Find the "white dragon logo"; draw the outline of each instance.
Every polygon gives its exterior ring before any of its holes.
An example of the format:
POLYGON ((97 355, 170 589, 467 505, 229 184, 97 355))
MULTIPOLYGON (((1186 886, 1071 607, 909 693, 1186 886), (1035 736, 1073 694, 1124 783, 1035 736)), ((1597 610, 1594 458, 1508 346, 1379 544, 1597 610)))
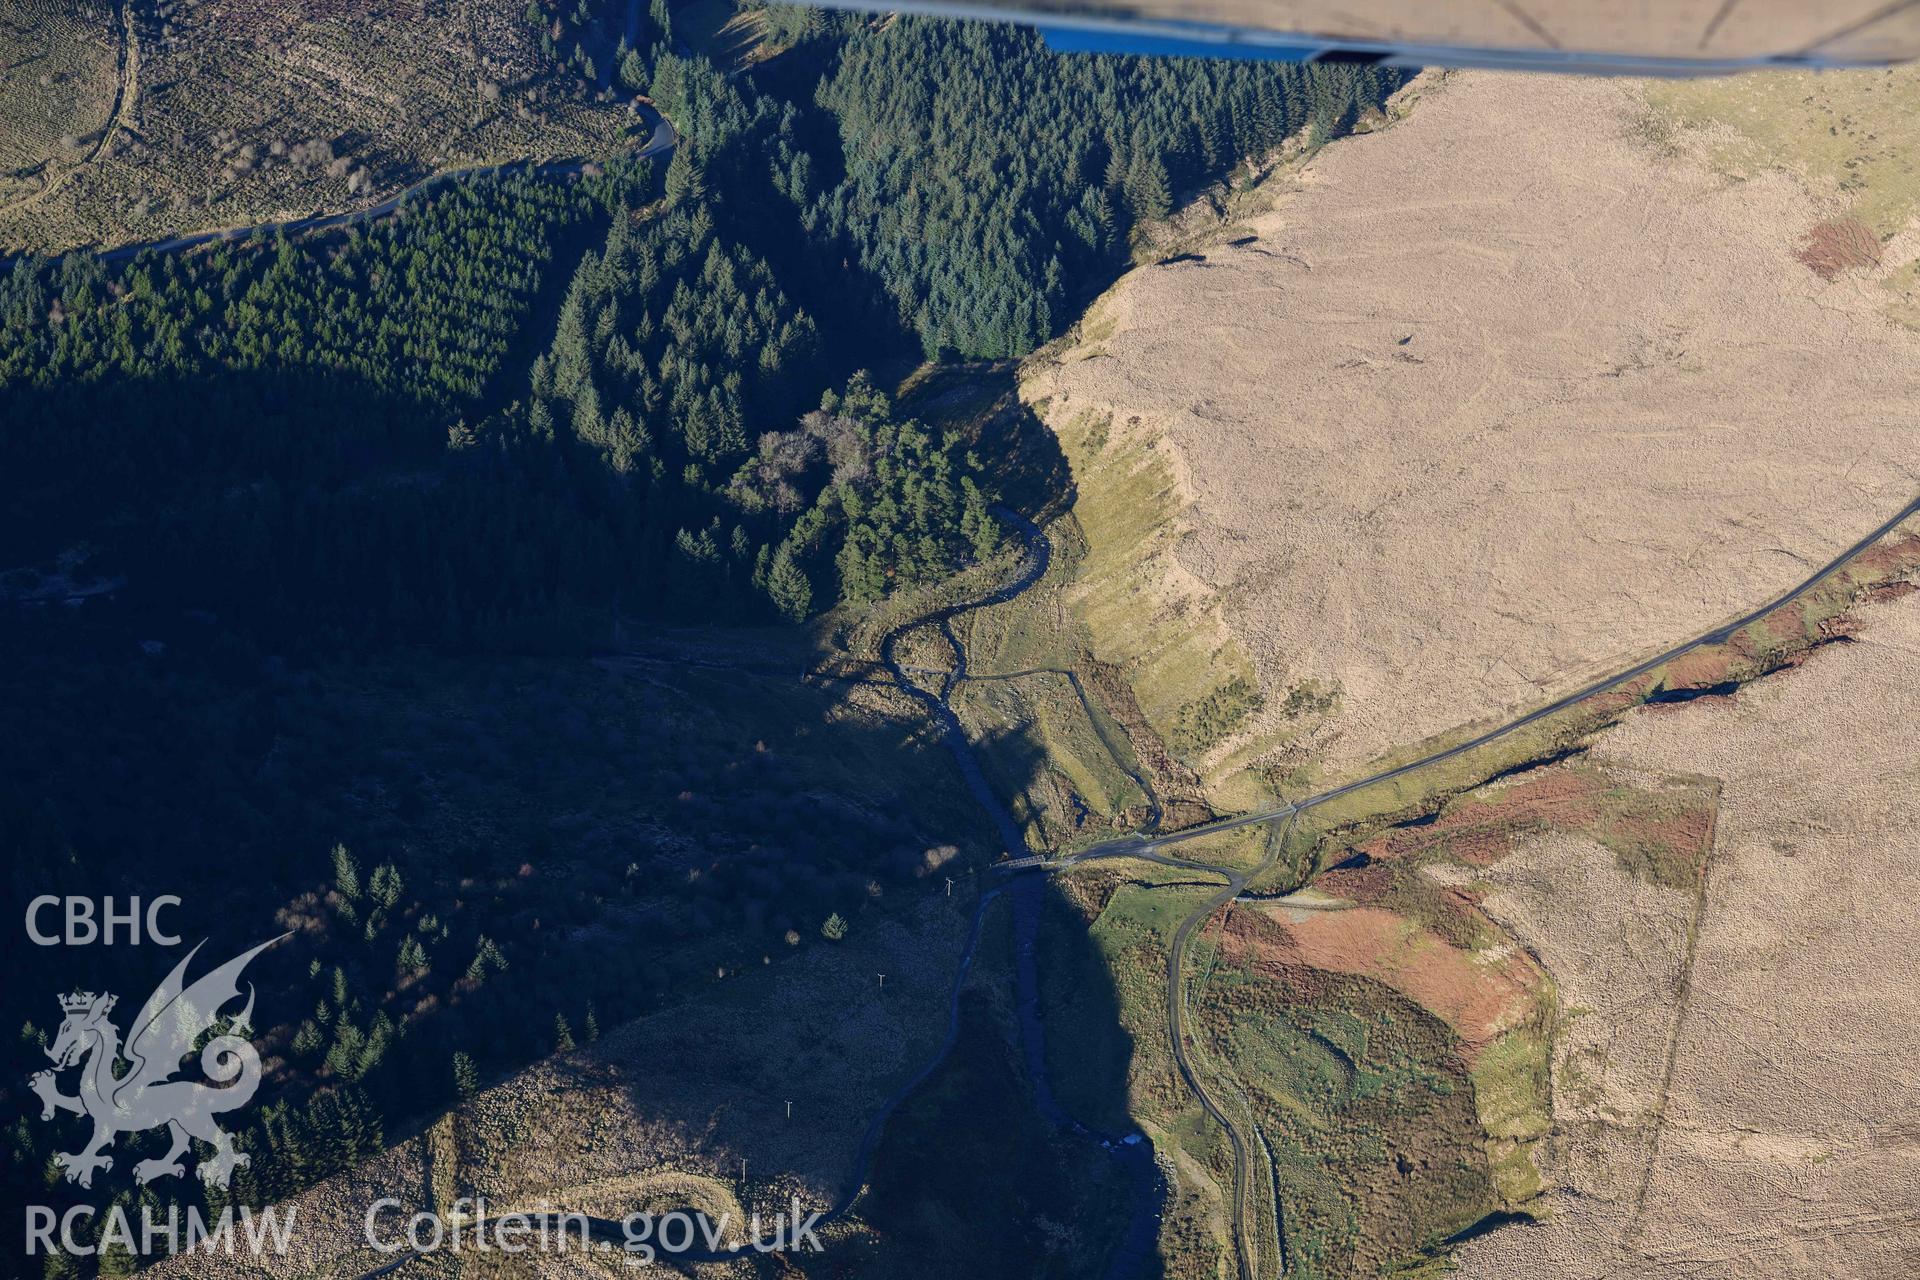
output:
POLYGON ((250 1031, 254 989, 248 984, 245 1007, 201 1048, 200 1062, 207 1077, 225 1087, 171 1080, 203 1035, 218 1029, 220 1009, 240 996, 238 975, 258 953, 289 935, 284 934, 246 952, 186 986, 183 977, 199 946, 187 954, 142 1006, 123 1052, 118 1030, 108 1018, 118 998, 110 993, 77 993, 59 998, 66 1016, 47 1054, 57 1066, 34 1074, 28 1084, 43 1102, 43 1121, 63 1110, 93 1120, 93 1137, 76 1153, 55 1155, 68 1180, 89 1188, 96 1169, 112 1169, 112 1158, 104 1153, 118 1135, 167 1126, 172 1146, 164 1156, 137 1163, 134 1176, 142 1186, 161 1176, 182 1176, 190 1137, 213 1146, 214 1156, 199 1161, 196 1172, 206 1185, 226 1187, 235 1168, 249 1164, 250 1156, 234 1150, 231 1136, 215 1124, 217 1115, 245 1106, 258 1088, 262 1067, 256 1050, 240 1032, 250 1031), (58 1093, 55 1073, 84 1063, 75 1096, 58 1093), (116 1076, 115 1061, 123 1056, 130 1068, 116 1076))

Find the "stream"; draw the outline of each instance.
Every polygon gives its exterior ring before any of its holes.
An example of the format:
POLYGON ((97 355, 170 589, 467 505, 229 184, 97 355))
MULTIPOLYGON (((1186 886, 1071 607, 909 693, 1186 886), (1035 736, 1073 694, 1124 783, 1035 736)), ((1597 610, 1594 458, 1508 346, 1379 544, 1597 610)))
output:
MULTIPOLYGON (((945 1063, 960 1039, 962 997, 975 960, 989 909, 1004 893, 1012 905, 1016 1001, 1022 1056, 1037 1111, 1049 1126, 1077 1140, 1099 1145, 1119 1169, 1129 1189, 1128 1222, 1103 1271, 1105 1280, 1128 1280, 1145 1274, 1155 1255, 1161 1211, 1168 1190, 1150 1138, 1143 1134, 1103 1134, 1072 1117, 1058 1101, 1046 1062, 1044 1022, 1040 1012, 1038 940, 1049 875, 1038 868, 1019 872, 980 896, 949 993, 945 1034, 934 1055, 884 1101, 863 1130, 846 1188, 817 1221, 823 1226, 847 1217, 863 1191, 885 1126, 901 1105, 945 1063)), ((939 729, 970 793, 986 812, 1010 858, 1026 856, 1025 841, 1010 812, 990 786, 949 699, 965 670, 965 652, 949 624, 958 615, 1014 599, 1044 577, 1053 550, 1043 531, 1014 511, 996 506, 992 513, 1015 529, 1026 546, 1025 564, 1010 582, 979 598, 943 607, 895 626, 881 638, 881 656, 899 689, 921 705, 939 729), (899 640, 909 631, 928 624, 939 625, 954 646, 957 672, 942 681, 938 695, 912 683, 896 655, 899 640)), ((585 1219, 591 1239, 623 1249, 627 1235, 624 1222, 587 1215, 531 1212, 514 1215, 530 1222, 556 1224, 585 1219)), ((672 1263, 724 1262, 756 1255, 751 1245, 719 1250, 666 1250, 654 1242, 660 1260, 672 1263)), ((387 1276, 432 1250, 409 1251, 376 1269, 361 1274, 360 1280, 387 1276)), ((486 1218, 463 1224, 465 1230, 478 1230, 486 1218)))
MULTIPOLYGON (((1123 1280, 1144 1274, 1154 1254, 1166 1186, 1149 1137, 1142 1133, 1122 1135, 1100 1133, 1072 1117, 1057 1101, 1046 1059, 1044 1021, 1040 1013, 1038 942, 1048 875, 1031 871, 1015 875, 1005 889, 1012 901, 1015 960, 1015 989, 1022 1057, 1037 1109, 1049 1126, 1083 1141, 1099 1144, 1115 1162, 1129 1186, 1128 1226, 1104 1271, 1108 1280, 1123 1280)), ((993 508, 993 514, 1017 530, 1027 548, 1026 566, 1011 582, 984 597, 935 611, 892 629, 881 641, 882 659, 898 683, 932 715, 973 796, 990 817, 1010 858, 1021 858, 1028 853, 1017 823, 989 784, 950 702, 951 692, 966 676, 966 651, 951 627, 953 617, 1013 599, 1043 578, 1051 560, 1051 544, 1041 529, 1008 508, 993 508), (955 671, 943 681, 938 695, 914 685, 897 658, 898 641, 909 631, 928 624, 939 625, 955 653, 955 671)), ((965 959, 954 988, 953 1026, 940 1054, 900 1096, 889 1102, 877 1124, 948 1055, 957 1036, 958 994, 968 975, 985 908, 999 890, 983 896, 965 959)), ((863 1145, 863 1160, 871 1154, 863 1145)))

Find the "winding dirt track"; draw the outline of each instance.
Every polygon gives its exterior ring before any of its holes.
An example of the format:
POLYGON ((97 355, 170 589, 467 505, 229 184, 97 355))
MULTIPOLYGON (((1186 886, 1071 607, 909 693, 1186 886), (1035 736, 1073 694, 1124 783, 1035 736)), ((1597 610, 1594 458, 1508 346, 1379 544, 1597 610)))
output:
POLYGON ((58 190, 81 168, 97 159, 124 125, 138 97, 139 71, 139 45, 130 0, 113 0, 119 38, 117 50, 115 95, 107 120, 94 144, 78 162, 46 181, 42 187, 0 208, 1 215, 35 204, 58 190))
MULTIPOLYGON (((543 178, 579 177, 593 161, 582 157, 539 164, 517 161, 439 172, 407 187, 378 204, 360 210, 291 220, 240 225, 114 248, 94 255, 101 262, 123 261, 145 252, 172 253, 210 244, 278 234, 295 235, 335 230, 392 215, 413 197, 443 183, 462 181, 524 169, 543 178)), ((654 122, 646 143, 631 154, 636 159, 649 159, 672 151, 679 137, 666 117, 643 105, 643 118, 654 122)))
POLYGON ((1207 1113, 1225 1130, 1233 1153, 1232 1222, 1239 1280, 1256 1280, 1256 1257, 1247 1217, 1247 1190, 1251 1180, 1251 1147, 1243 1135, 1201 1083, 1188 1058, 1184 1025, 1185 987, 1181 977, 1185 949, 1192 936, 1217 911, 1240 895, 1251 881, 1276 867, 1298 811, 1289 812, 1278 829, 1269 833, 1266 857, 1251 871, 1227 871, 1227 884, 1179 924, 1169 949, 1167 976, 1168 1029, 1173 1058, 1181 1078, 1207 1113))

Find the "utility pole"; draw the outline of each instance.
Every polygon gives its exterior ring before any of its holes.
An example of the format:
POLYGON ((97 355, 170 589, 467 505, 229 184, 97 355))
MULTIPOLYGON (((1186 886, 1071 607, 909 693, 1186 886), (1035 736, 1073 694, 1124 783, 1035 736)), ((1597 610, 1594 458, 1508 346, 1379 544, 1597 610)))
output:
POLYGON ((954 880, 949 876, 946 880, 946 896, 951 897, 954 880))
POLYGON ((790 1099, 786 1103, 786 1117, 791 1120, 793 1103, 790 1099))
POLYGON ((885 973, 878 974, 879 980, 879 985, 880 989, 884 990, 884 983, 885 973))

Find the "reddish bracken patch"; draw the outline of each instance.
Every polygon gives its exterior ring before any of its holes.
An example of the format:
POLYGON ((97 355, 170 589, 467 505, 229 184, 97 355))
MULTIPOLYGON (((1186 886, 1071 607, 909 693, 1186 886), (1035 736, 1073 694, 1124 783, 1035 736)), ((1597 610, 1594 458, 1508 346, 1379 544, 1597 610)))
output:
POLYGON ((1619 714, 1638 706, 1658 686, 1659 676, 1649 673, 1594 695, 1579 704, 1596 722, 1607 722, 1619 714))
POLYGON ((1799 604, 1790 604, 1768 614, 1762 624, 1769 638, 1783 644, 1788 644, 1805 639, 1806 634, 1805 617, 1799 604))
POLYGON ((1681 689, 1710 687, 1732 679, 1735 671, 1735 656, 1730 645, 1716 645, 1696 648, 1667 664, 1665 668, 1664 686, 1671 689, 1681 689))
POLYGON ((1313 887, 1318 891, 1340 898, 1361 902, 1374 902, 1381 898, 1391 886, 1394 873, 1392 868, 1379 861, 1375 861, 1364 867, 1328 870, 1313 878, 1313 887))
POLYGON ((1283 907, 1235 910, 1227 921, 1222 940, 1223 958, 1275 977, 1304 968, 1369 978, 1382 983, 1441 1018, 1465 1040, 1469 1062, 1487 1043, 1531 1017, 1544 976, 1525 953, 1517 948, 1478 954, 1450 945, 1438 935, 1393 912, 1367 906, 1344 910, 1287 913, 1283 907))
POLYGON ((1716 815, 1714 808, 1702 806, 1668 814, 1634 814, 1617 817, 1609 825, 1608 834, 1618 841, 1631 840, 1650 847, 1693 854, 1703 857, 1712 839, 1716 815))
POLYGON ((1897 537, 1884 540, 1861 554, 1849 565, 1849 577, 1856 583, 1874 583, 1901 575, 1920 566, 1920 534, 1904 533, 1897 537))
POLYGON ((1856 217, 1846 216, 1818 224, 1809 231, 1795 257, 1823 279, 1831 281, 1849 269, 1870 269, 1879 263, 1881 243, 1870 227, 1856 217))
POLYGON ((1484 893, 1479 885, 1443 886, 1430 881, 1411 863, 1376 860, 1363 867, 1334 868, 1313 878, 1314 891, 1363 906, 1378 907, 1414 918, 1453 945, 1470 946, 1481 934, 1487 921, 1479 906, 1484 893))
POLYGON ((1877 601, 1891 601, 1901 599, 1920 591, 1920 587, 1913 582, 1902 579, 1878 585, 1866 592, 1868 600, 1877 601))
POLYGON ((1449 856, 1474 865, 1488 865, 1511 852, 1517 839, 1525 834, 1556 828, 1575 828, 1589 825, 1599 817, 1602 782, 1588 772, 1566 768, 1548 767, 1529 772, 1487 798, 1461 804, 1425 826, 1390 830, 1358 847, 1372 857, 1385 860, 1407 857, 1441 845, 1449 856))

